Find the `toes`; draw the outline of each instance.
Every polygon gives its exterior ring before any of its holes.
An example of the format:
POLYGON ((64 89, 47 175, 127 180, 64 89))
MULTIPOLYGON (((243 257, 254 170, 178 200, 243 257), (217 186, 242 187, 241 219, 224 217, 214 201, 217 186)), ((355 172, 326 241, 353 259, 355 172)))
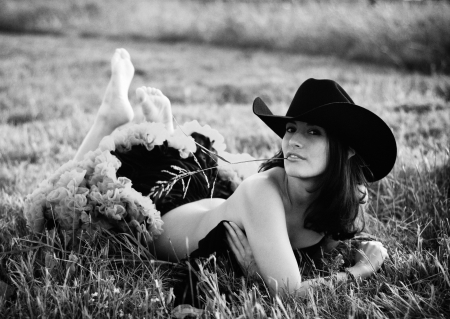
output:
POLYGON ((113 64, 114 66, 121 57, 120 49, 116 49, 112 57, 111 62, 112 66, 113 64))
POLYGON ((156 95, 156 93, 157 89, 152 87, 147 87, 147 94, 150 95, 154 95, 152 96, 156 95))
POLYGON ((160 90, 156 88, 151 88, 151 94, 155 96, 163 96, 162 92, 160 90))
POLYGON ((111 64, 114 65, 120 60, 123 59, 130 59, 130 56, 126 49, 121 48, 117 48, 119 49, 116 49, 111 60, 111 64))
POLYGON ((126 59, 130 59, 130 55, 127 50, 126 50, 122 48, 118 49, 120 53, 121 58, 126 59))
POLYGON ((140 87, 136 89, 136 95, 139 101, 142 102, 144 101, 146 96, 147 96, 147 88, 145 87, 140 87))
POLYGON ((146 97, 153 96, 164 96, 162 92, 158 89, 150 87, 144 87, 144 86, 136 89, 136 95, 139 101, 143 102, 146 98, 146 97))

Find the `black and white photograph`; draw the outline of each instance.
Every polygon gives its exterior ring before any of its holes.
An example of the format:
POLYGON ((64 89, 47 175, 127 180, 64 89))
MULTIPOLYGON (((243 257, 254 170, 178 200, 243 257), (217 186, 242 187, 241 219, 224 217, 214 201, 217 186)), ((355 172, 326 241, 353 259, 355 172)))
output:
POLYGON ((0 0, 0 318, 176 318, 180 319, 201 318, 324 318, 450 318, 450 0, 0 0))

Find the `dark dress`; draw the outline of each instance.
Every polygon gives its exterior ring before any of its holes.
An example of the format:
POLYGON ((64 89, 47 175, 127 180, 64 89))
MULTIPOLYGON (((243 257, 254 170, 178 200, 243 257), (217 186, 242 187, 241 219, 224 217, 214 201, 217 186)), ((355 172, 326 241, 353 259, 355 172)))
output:
MULTIPOLYGON (((224 272, 228 273, 232 272, 235 279, 244 276, 243 272, 227 241, 226 233, 227 231, 224 225, 227 221, 222 221, 201 240, 198 245, 198 249, 192 252, 189 257, 182 261, 180 268, 174 269, 173 273, 177 280, 174 285, 175 305, 182 304, 190 304, 199 308, 202 308, 202 302, 200 297, 208 288, 201 289, 202 284, 197 274, 200 270, 197 260, 204 261, 201 265, 211 271, 214 271, 215 266, 221 267, 224 272), (216 263, 208 263, 207 260, 211 255, 215 256, 216 263)), ((320 242, 310 247, 299 249, 294 249, 294 254, 298 265, 303 269, 303 273, 307 274, 313 269, 321 269, 323 253, 326 252, 326 238, 323 238, 320 242)), ((219 283, 220 292, 225 295, 229 302, 233 297, 233 292, 231 286, 226 283, 219 283)))
POLYGON ((124 153, 115 151, 111 152, 123 163, 117 172, 117 177, 123 176, 129 178, 132 182, 134 189, 145 195, 149 195, 162 216, 173 209, 185 204, 207 198, 227 198, 232 195, 231 182, 220 177, 216 168, 218 159, 215 151, 212 147, 212 142, 205 136, 194 132, 192 136, 198 144, 209 150, 209 153, 201 150, 198 146, 194 155, 184 159, 180 157, 178 150, 168 146, 166 141, 162 146, 155 146, 150 152, 142 145, 133 146, 131 150, 124 153), (187 172, 198 172, 182 178, 173 178, 187 172))
MULTIPOLYGON (((129 152, 111 152, 123 163, 117 172, 117 177, 124 176, 130 179, 135 189, 145 195, 149 195, 162 215, 175 208, 188 203, 206 198, 228 198, 232 193, 231 182, 220 178, 216 169, 209 169, 217 166, 217 158, 211 142, 208 138, 201 134, 193 133, 195 141, 211 151, 211 153, 203 151, 198 147, 194 156, 184 159, 179 157, 179 152, 165 144, 154 147, 150 152, 143 146, 133 146, 129 152), (190 175, 180 179, 173 178, 187 172, 195 172, 200 169, 208 169, 202 172, 190 175)), ((190 304, 197 307, 201 307, 201 297, 202 289, 198 289, 201 284, 196 273, 200 270, 197 261, 206 260, 212 255, 216 258, 218 265, 238 278, 244 275, 226 240, 226 229, 223 220, 199 242, 198 248, 182 261, 172 270, 175 299, 175 305, 182 304, 190 304)), ((294 250, 297 262, 302 267, 320 264, 322 241, 314 246, 299 250, 294 250)), ((232 293, 225 284, 220 290, 231 299, 232 293)))

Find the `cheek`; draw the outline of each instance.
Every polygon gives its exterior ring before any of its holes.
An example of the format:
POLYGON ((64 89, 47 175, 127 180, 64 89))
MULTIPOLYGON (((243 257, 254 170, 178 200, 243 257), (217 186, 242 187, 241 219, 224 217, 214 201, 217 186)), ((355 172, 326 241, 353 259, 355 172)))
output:
POLYGON ((282 140, 282 149, 284 153, 288 145, 288 139, 284 136, 282 140))
POLYGON ((320 158, 320 162, 325 166, 327 165, 329 156, 329 150, 328 143, 322 143, 324 144, 320 145, 316 151, 316 155, 319 160, 320 158))

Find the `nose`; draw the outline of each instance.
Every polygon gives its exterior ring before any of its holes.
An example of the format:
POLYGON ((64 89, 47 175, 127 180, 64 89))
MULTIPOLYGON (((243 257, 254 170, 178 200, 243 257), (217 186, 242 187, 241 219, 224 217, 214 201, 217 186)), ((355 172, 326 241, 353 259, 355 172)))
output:
POLYGON ((295 148, 303 148, 303 144, 300 142, 300 138, 299 138, 298 134, 294 134, 290 139, 289 142, 289 146, 291 146, 295 148))

